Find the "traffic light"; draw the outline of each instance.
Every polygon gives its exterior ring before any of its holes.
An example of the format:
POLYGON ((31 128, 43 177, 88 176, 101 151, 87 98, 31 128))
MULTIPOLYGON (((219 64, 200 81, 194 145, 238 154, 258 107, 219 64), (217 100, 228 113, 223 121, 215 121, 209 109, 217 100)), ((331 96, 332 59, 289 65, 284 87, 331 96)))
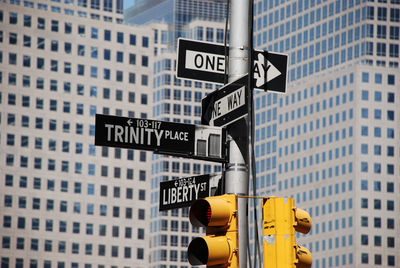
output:
POLYGON ((188 259, 191 265, 204 265, 218 267, 238 267, 237 260, 238 262, 238 230, 237 195, 222 195, 195 200, 191 207, 189 214, 190 221, 194 227, 206 227, 206 236, 194 238, 188 246, 188 259))
POLYGON ((312 259, 311 254, 307 248, 297 245, 295 239, 295 230, 304 234, 308 233, 311 227, 311 219, 309 214, 305 211, 295 207, 293 198, 286 198, 270 197, 263 199, 263 267, 266 268, 307 268, 311 267, 312 259))

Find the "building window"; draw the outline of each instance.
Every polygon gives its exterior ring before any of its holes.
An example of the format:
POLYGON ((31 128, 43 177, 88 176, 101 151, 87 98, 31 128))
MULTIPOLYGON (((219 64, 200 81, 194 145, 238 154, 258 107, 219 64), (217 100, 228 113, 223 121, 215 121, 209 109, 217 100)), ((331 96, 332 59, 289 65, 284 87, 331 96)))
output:
POLYGON ((382 255, 378 254, 375 254, 374 257, 374 264, 377 265, 381 265, 382 263, 382 255))
POLYGON ((66 245, 65 241, 59 241, 58 244, 58 252, 61 253, 65 253, 66 251, 66 245))
POLYGON ((123 72, 119 70, 117 70, 116 73, 116 81, 121 82, 123 81, 123 72))
POLYGON ((99 235, 101 236, 105 236, 106 234, 106 225, 102 224, 100 224, 99 227, 99 235))
POLYGON ((368 258, 368 254, 366 253, 362 253, 361 256, 361 263, 364 264, 368 264, 369 262, 368 258))
POLYGON ((145 200, 146 198, 146 191, 144 190, 139 190, 139 200, 145 200))
POLYGON ((387 240, 387 247, 390 248, 394 248, 395 246, 395 238, 393 237, 388 237, 387 240))
POLYGON ((129 35, 130 41, 130 45, 131 45, 135 46, 136 44, 136 35, 132 34, 129 35))
POLYGON ((62 200, 61 202, 60 200, 60 212, 67 212, 67 201, 62 200))
POLYGON ((141 220, 145 220, 145 210, 143 209, 139 209, 138 212, 138 219, 141 220))
POLYGON ((79 254, 79 244, 77 243, 72 243, 72 254, 79 254))
POLYGON ((112 226, 112 236, 115 237, 119 237, 119 227, 117 226, 112 226))
POLYGON ((94 39, 98 39, 98 29, 93 27, 91 29, 91 38, 94 39))
POLYGON ((142 66, 147 67, 148 67, 149 62, 148 57, 149 56, 142 56, 142 66))
POLYGON ((119 217, 120 211, 119 213, 120 209, 118 206, 113 206, 113 217, 119 217))
POLYGON ((394 58, 398 58, 399 56, 399 45, 395 44, 390 44, 389 47, 389 56, 394 58))
POLYGON ((387 19, 387 8, 382 7, 378 7, 378 14, 377 14, 379 22, 380 21, 386 21, 387 19))
POLYGON ((386 56, 386 43, 377 43, 377 56, 386 56))
POLYGON ((395 256, 391 255, 388 255, 387 261, 388 259, 388 265, 391 266, 395 266, 395 256))
POLYGON ((12 207, 12 196, 10 195, 5 195, 4 200, 4 206, 7 207, 12 207))
POLYGON ((379 199, 374 199, 374 209, 380 210, 381 208, 381 200, 379 199))
POLYGON ((118 246, 112 246, 111 249, 111 256, 114 257, 118 257, 118 246))
POLYGON ((45 240, 45 247, 44 245, 45 251, 50 252, 52 251, 52 240, 45 240))
POLYGON ((142 47, 148 47, 149 45, 149 38, 144 36, 142 38, 142 47))
POLYGON ((56 32, 58 32, 58 26, 59 24, 57 20, 51 20, 51 31, 56 32))
POLYGON ((368 217, 366 216, 362 216, 361 219, 361 226, 364 227, 368 227, 368 217))
POLYGON ((395 224, 395 220, 390 218, 388 218, 387 221, 387 229, 394 229, 395 224))
POLYGON ((78 234, 80 233, 80 223, 78 222, 73 222, 73 233, 78 234))
POLYGON ((124 41, 124 34, 121 32, 117 32, 117 42, 122 44, 124 41))
POLYGON ((131 247, 124 247, 124 258, 131 258, 131 247))
POLYGON ((104 30, 104 40, 107 41, 111 41, 111 31, 109 30, 104 30))
POLYGON ((368 208, 368 199, 366 198, 362 198, 361 201, 361 208, 368 208))
POLYGON ((144 259, 144 249, 142 248, 138 248, 137 251, 137 259, 142 260, 144 259))

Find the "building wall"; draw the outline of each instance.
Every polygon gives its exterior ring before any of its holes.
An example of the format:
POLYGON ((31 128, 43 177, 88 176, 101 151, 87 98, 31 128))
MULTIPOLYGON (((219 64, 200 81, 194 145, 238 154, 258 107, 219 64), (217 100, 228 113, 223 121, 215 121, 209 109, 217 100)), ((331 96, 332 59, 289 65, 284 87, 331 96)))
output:
POLYGON ((298 242, 309 248, 313 256, 313 267, 368 267, 372 266, 398 267, 398 242, 395 237, 399 227, 398 217, 399 211, 395 204, 400 203, 396 194, 399 189, 399 145, 396 140, 399 130, 398 118, 399 114, 397 89, 399 82, 399 57, 398 53, 399 3, 395 1, 362 2, 358 1, 301 1, 278 3, 274 1, 255 1, 255 41, 258 46, 272 51, 283 52, 289 55, 289 80, 287 94, 261 93, 256 96, 256 125, 257 189, 261 195, 289 196, 295 198, 296 205, 310 212, 314 224, 309 235, 298 237, 298 242))
MULTIPOLYGON (((115 18, 122 18, 116 14, 113 21, 101 21, 88 17, 78 16, 77 9, 111 16, 115 14, 74 6, 75 13, 59 13, 49 5, 46 11, 38 2, 25 6, 18 0, 14 4, 3 2, 0 8, 0 161, 1 260, 4 267, 147 267, 149 208, 150 153, 138 151, 98 147, 94 146, 95 113, 146 118, 151 116, 152 37, 146 29, 117 24, 115 18)), ((71 6, 60 3, 51 3, 62 8, 71 6)))
MULTIPOLYGON (((168 211, 158 212, 159 198, 159 185, 162 181, 221 172, 221 164, 203 161, 158 155, 153 155, 152 162, 151 203, 151 221, 150 228, 151 232, 150 259, 150 267, 188 267, 187 258, 187 247, 193 237, 204 235, 204 230, 196 227, 192 227, 189 221, 189 208, 175 209, 168 211)), ((154 61, 153 94, 153 106, 152 117, 159 120, 191 124, 200 124, 201 108, 201 100, 207 93, 211 92, 218 87, 214 84, 174 78, 177 56, 175 51, 171 51, 165 38, 168 26, 160 24, 153 24, 152 26, 158 41, 156 45, 158 53, 154 61)), ((202 21, 187 27, 192 31, 194 26, 207 25, 212 30, 215 37, 217 30, 221 25, 216 23, 202 21)), ((205 30, 201 39, 206 38, 205 30)))
POLYGON ((257 47, 262 47, 271 51, 282 52, 288 52, 290 57, 289 74, 289 81, 294 81, 307 77, 325 70, 331 70, 346 62, 364 62, 370 65, 394 68, 399 68, 399 59, 398 34, 399 29, 398 1, 311 1, 279 2, 266 0, 255 2, 255 42, 257 47))
POLYGON ((129 24, 146 24, 154 22, 160 22, 169 24, 171 27, 170 33, 172 36, 169 46, 176 47, 178 38, 183 37, 185 27, 193 21, 198 20, 220 22, 224 20, 226 13, 226 2, 221 0, 165 0, 157 3, 157 5, 148 1, 141 1, 129 9, 125 13, 125 21, 129 24))

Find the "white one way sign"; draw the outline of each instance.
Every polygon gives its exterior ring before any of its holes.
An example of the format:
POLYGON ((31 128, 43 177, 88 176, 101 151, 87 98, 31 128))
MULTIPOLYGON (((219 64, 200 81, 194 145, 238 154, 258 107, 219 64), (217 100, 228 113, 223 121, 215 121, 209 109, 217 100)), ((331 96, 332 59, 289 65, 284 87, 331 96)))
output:
POLYGON ((247 75, 207 95, 202 101, 202 124, 206 125, 215 126, 224 126, 233 122, 241 118, 246 115, 248 111, 247 102, 248 97, 247 82, 247 75))
POLYGON ((220 99, 215 101, 212 107, 211 120, 214 121, 224 116, 238 108, 246 104, 245 95, 245 86, 242 86, 236 90, 220 99))
POLYGON ((204 71, 209 72, 211 72, 220 74, 224 74, 225 67, 225 63, 224 56, 218 55, 219 54, 208 53, 190 50, 187 50, 186 53, 185 62, 185 66, 187 69, 204 71))
MULTIPOLYGON (((211 82, 222 83, 227 80, 225 76, 225 47, 219 44, 195 41, 181 38, 178 42, 178 54, 177 77, 211 82)), ((253 63, 254 61, 253 71, 254 85, 256 89, 260 89, 265 91, 270 90, 284 93, 286 91, 287 65, 287 54, 272 53, 260 50, 253 50, 253 63)), ((226 48, 226 55, 230 50, 226 48)))
POLYGON ((282 74, 282 72, 270 62, 268 61, 267 57, 265 57, 264 53, 258 52, 257 53, 257 57, 254 61, 254 69, 255 87, 258 88, 263 88, 263 87, 266 83, 271 81, 276 78, 282 74))

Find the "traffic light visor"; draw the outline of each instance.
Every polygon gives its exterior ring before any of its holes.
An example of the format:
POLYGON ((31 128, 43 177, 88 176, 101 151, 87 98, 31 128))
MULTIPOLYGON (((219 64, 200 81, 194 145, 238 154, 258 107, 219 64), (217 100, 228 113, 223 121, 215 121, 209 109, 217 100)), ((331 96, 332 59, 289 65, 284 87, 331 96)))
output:
POLYGON ((191 241, 188 248, 188 259, 190 264, 193 265, 204 265, 207 263, 208 257, 208 249, 207 244, 204 239, 203 239, 199 237, 191 241))
POLYGON ((188 248, 188 260, 191 265, 206 265, 210 266, 223 264, 228 262, 232 251, 229 243, 226 237, 222 236, 211 237, 207 236, 205 237, 198 237, 191 241, 188 248))
POLYGON ((298 260, 297 265, 296 263, 296 268, 310 268, 312 264, 312 256, 310 252, 307 248, 297 245, 296 248, 296 253, 298 260))
POLYGON ((219 198, 203 198, 195 201, 191 206, 189 215, 190 221, 192 225, 197 227, 220 226, 226 226, 229 222, 233 213, 233 208, 231 203, 224 199, 219 198))
POLYGON ((190 221, 194 226, 199 227, 207 227, 209 224, 211 217, 212 209, 209 203, 209 202, 204 199, 199 199, 193 203, 190 209, 189 217, 190 221))
POLYGON ((304 210, 297 208, 295 208, 295 218, 297 223, 295 226, 295 230, 304 234, 306 234, 310 231, 312 223, 311 220, 309 213, 304 210))

